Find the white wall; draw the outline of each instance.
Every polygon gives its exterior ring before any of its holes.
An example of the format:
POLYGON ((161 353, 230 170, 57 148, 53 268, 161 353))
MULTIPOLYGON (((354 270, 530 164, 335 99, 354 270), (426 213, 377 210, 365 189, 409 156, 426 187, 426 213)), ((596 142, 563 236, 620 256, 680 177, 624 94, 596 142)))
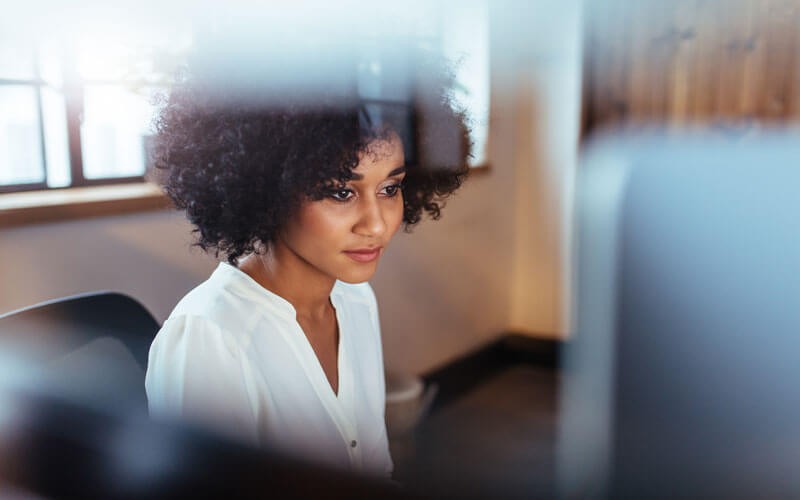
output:
POLYGON ((506 2, 495 10, 495 23, 507 35, 496 38, 496 57, 511 61, 500 72, 500 77, 516 81, 514 130, 515 210, 513 272, 508 329, 543 337, 563 338, 568 334, 571 269, 572 201, 573 179, 576 166, 580 125, 582 46, 582 2, 578 0, 537 0, 530 2, 506 2))
POLYGON ((25 226, 0 230, 0 313, 56 297, 95 290, 112 290, 127 293, 142 301, 159 321, 163 321, 179 298, 194 285, 206 278, 215 262, 195 249, 190 249, 190 227, 179 214, 168 212, 152 212, 140 214, 80 220, 60 223, 25 226))

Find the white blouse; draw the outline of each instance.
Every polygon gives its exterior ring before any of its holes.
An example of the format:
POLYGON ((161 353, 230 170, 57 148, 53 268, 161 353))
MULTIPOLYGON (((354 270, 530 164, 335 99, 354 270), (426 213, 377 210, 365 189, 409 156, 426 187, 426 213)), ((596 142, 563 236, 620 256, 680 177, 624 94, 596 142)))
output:
POLYGON ((385 394, 379 321, 374 293, 367 283, 353 285, 337 281, 330 295, 339 325, 338 371, 339 383, 338 394, 334 392, 311 346, 296 319, 295 310, 289 302, 264 288, 242 271, 226 263, 221 263, 209 279, 187 294, 178 304, 158 333, 151 347, 146 378, 146 389, 150 412, 152 416, 185 418, 251 444, 280 450, 296 457, 353 471, 390 476, 393 466, 389 452, 384 416, 385 394))

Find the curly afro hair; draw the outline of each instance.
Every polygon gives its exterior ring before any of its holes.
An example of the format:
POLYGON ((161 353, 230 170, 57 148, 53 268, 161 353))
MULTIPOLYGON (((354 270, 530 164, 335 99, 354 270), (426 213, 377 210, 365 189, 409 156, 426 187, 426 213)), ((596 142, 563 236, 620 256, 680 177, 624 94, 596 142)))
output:
POLYGON ((408 99, 398 102, 362 98, 352 85, 352 92, 316 91, 313 96, 285 90, 277 99, 243 98, 243 94, 188 69, 171 91, 156 122, 152 164, 163 172, 161 183, 177 208, 185 210, 203 250, 224 255, 234 266, 241 257, 268 247, 301 202, 323 198, 333 187, 347 183, 363 154, 377 154, 369 145, 397 133, 404 145, 407 173, 402 188, 404 203, 403 221, 407 231, 421 220, 423 212, 438 220, 445 199, 461 185, 468 170, 469 138, 463 111, 454 109, 449 93, 452 77, 443 69, 419 79, 420 71, 409 77, 408 99))

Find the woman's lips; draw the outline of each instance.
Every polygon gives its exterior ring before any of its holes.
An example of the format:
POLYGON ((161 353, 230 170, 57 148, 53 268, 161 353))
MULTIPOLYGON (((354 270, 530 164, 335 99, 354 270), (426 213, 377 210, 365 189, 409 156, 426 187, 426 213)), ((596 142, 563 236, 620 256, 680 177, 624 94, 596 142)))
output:
POLYGON ((381 252, 382 247, 378 247, 371 249, 360 249, 345 251, 344 252, 347 256, 356 261, 362 263, 372 262, 378 258, 381 252))

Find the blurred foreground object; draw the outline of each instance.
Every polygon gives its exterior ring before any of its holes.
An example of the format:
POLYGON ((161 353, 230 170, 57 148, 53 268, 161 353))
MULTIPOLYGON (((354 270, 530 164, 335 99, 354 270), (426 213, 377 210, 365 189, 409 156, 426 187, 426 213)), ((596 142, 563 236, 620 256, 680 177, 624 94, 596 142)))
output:
POLYGON ((68 397, 41 384, 32 385, 28 383, 4 383, 0 385, 0 491, 9 486, 22 493, 51 498, 185 498, 199 491, 214 497, 268 497, 276 493, 281 498, 409 498, 397 488, 388 484, 307 465, 272 454, 242 446, 196 429, 151 420, 143 415, 126 415, 111 408, 102 409, 84 404, 77 398, 68 397))
POLYGON ((391 485, 300 463, 274 454, 248 448, 207 433, 174 423, 150 421, 143 390, 148 348, 159 325, 135 299, 116 293, 96 293, 59 299, 0 316, 0 495, 14 489, 16 494, 58 498, 71 497, 126 498, 182 498, 199 490, 214 496, 266 496, 277 491, 282 498, 404 498, 403 493, 391 485))
POLYGON ((566 354, 559 447, 559 485, 562 496, 583 498, 628 497, 790 497, 800 495, 800 479, 796 472, 800 457, 800 362, 800 195, 800 137, 797 132, 774 133, 738 142, 703 135, 635 136, 602 139, 591 145, 580 170, 577 191, 577 285, 576 334, 566 354))

